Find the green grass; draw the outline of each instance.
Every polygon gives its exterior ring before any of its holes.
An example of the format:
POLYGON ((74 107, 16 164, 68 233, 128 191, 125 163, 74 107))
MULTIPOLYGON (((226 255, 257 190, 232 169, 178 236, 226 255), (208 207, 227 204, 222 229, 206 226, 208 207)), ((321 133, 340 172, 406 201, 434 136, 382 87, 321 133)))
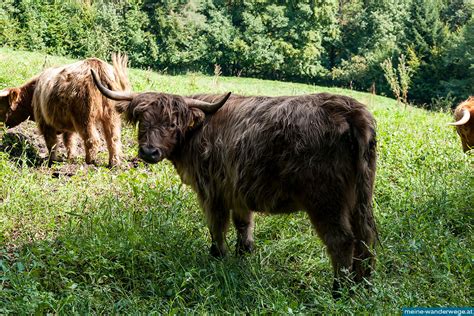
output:
MULTIPOLYGON (((73 176, 54 178, 50 169, 15 163, 4 153, 0 153, 0 314, 145 313, 167 314, 202 313, 220 314, 229 313, 327 314, 348 313, 395 313, 408 306, 472 306, 473 222, 473 157, 462 153, 459 139, 453 129, 444 124, 452 120, 450 114, 429 112, 411 107, 399 108, 393 99, 348 90, 243 78, 215 78, 194 74, 183 76, 164 76, 149 71, 131 70, 130 78, 136 91, 155 90, 183 94, 230 91, 243 94, 290 95, 325 91, 353 96, 368 105, 378 122, 378 169, 375 198, 375 211, 383 247, 377 249, 378 262, 371 293, 358 288, 355 295, 334 302, 329 291, 333 273, 323 245, 316 237, 305 214, 256 217, 256 252, 243 258, 232 255, 222 260, 213 259, 208 254, 210 238, 194 193, 181 183, 170 162, 111 170, 104 168, 79 168, 73 176)), ((45 63, 45 55, 0 48, 0 88, 18 85, 40 71, 45 63)), ((131 159, 136 151, 131 126, 123 130, 126 157, 131 159)), ((72 60, 47 56, 46 65, 62 64, 72 60)), ((230 248, 235 247, 235 233, 231 231, 228 238, 230 248)))

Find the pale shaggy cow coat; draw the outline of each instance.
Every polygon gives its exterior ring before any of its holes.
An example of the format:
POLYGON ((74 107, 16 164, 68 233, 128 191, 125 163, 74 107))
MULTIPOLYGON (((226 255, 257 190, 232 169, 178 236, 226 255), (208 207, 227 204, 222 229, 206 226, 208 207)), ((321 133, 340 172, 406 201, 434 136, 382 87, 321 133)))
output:
POLYGON ((109 165, 113 166, 119 164, 121 153, 121 124, 120 117, 114 109, 114 102, 102 96, 92 81, 90 70, 94 69, 105 83, 111 88, 122 91, 131 90, 127 75, 127 58, 113 55, 113 67, 100 59, 93 58, 60 67, 46 69, 40 74, 21 87, 8 89, 0 93, 0 97, 8 98, 8 102, 0 103, 6 124, 10 128, 29 118, 35 121, 40 131, 43 135, 50 154, 50 161, 56 161, 57 135, 62 133, 64 144, 67 150, 68 159, 74 158, 75 154, 74 134, 78 133, 84 142, 86 155, 86 163, 95 163, 98 149, 99 139, 98 129, 102 128, 109 152, 109 165))

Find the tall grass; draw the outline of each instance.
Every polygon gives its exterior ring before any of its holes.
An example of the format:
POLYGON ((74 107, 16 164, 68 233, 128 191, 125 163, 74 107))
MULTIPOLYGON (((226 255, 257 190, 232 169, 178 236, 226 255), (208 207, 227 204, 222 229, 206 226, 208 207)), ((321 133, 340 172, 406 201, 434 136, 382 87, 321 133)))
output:
MULTIPOLYGON (((72 177, 54 177, 51 169, 14 163, 6 153, 0 153, 0 314, 78 314, 97 313, 104 314, 127 313, 175 314, 196 313, 227 314, 234 313, 323 314, 396 313, 409 306, 472 306, 473 211, 474 207, 472 157, 462 153, 457 135, 444 124, 452 119, 449 114, 431 112, 409 107, 402 109, 391 99, 340 89, 323 89, 330 92, 350 95, 367 104, 378 121, 378 168, 375 197, 375 210, 382 246, 377 249, 377 267, 371 292, 356 288, 355 294, 334 302, 330 294, 331 267, 323 245, 316 237, 305 214, 274 216, 256 216, 256 252, 243 258, 232 255, 219 261, 208 256, 210 238, 194 193, 181 183, 170 163, 164 162, 154 165, 139 163, 137 167, 112 170, 104 168, 78 168, 72 177)), ((324 91, 321 87, 252 79, 220 77, 218 86, 214 78, 194 74, 187 76, 164 76, 147 71, 132 70, 130 75, 135 91, 156 90, 184 94, 231 91, 243 94, 291 95, 324 91)), ((18 85, 43 68, 45 55, 0 49, 0 88, 18 85)), ((133 128, 129 126, 123 130, 126 157, 131 159, 136 152, 133 128)), ((51 65, 70 62, 65 58, 46 57, 51 65)), ((227 238, 231 248, 235 245, 236 238, 232 230, 227 238)))

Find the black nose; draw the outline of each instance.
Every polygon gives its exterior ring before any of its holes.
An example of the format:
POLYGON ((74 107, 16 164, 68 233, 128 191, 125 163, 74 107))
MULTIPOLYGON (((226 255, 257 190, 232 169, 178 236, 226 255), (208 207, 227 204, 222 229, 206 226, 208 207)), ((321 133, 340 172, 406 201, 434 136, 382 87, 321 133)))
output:
POLYGON ((149 163, 154 163, 158 162, 161 158, 161 153, 159 149, 151 146, 141 146, 138 153, 139 157, 143 159, 145 161, 149 163))

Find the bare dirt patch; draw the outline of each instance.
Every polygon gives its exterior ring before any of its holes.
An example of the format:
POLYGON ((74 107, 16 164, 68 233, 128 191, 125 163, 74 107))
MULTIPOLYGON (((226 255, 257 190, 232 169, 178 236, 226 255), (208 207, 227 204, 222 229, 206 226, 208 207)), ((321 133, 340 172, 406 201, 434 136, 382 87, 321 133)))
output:
MULTIPOLYGON (((84 146, 82 139, 76 134, 77 157, 71 161, 66 161, 66 149, 63 144, 61 135, 58 135, 58 157, 61 162, 55 163, 52 167, 48 167, 48 151, 43 137, 37 128, 35 123, 31 121, 26 121, 16 127, 5 130, 0 133, 0 151, 6 152, 9 156, 11 160, 20 165, 25 164, 30 167, 35 167, 46 173, 51 173, 51 177, 72 176, 79 170, 94 168, 98 166, 84 164, 85 153, 84 146)), ((108 151, 105 143, 101 136, 101 142, 99 146, 99 166, 107 166, 107 159, 108 151), (106 154, 104 159, 102 153, 106 154)), ((137 166, 137 158, 128 158, 127 161, 122 163, 121 169, 126 169, 137 166)))

